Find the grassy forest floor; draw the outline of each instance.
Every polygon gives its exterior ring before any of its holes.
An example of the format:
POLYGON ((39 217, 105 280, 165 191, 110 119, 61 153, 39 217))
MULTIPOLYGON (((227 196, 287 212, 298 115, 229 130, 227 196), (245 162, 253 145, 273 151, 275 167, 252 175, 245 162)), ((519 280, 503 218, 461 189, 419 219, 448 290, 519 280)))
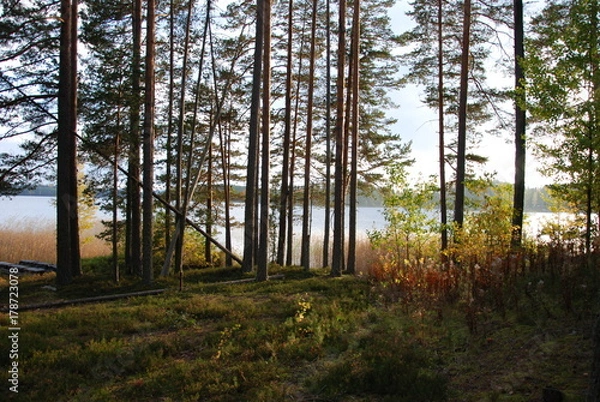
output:
MULTIPOLYGON (((274 268, 270 274, 284 273, 285 279, 258 283, 219 283, 248 277, 237 270, 220 268, 186 271, 184 291, 180 292, 177 278, 157 279, 154 288, 168 288, 159 295, 56 308, 21 311, 19 317, 18 361, 19 365, 19 394, 9 392, 7 378, 10 345, 5 329, 0 340, 0 364, 4 373, 1 400, 30 401, 457 401, 541 401, 544 388, 551 387, 562 391, 565 401, 585 401, 592 361, 592 331, 598 309, 598 288, 587 275, 574 278, 566 309, 563 282, 547 274, 526 275, 506 289, 501 308, 483 304, 475 310, 461 301, 423 300, 407 303, 400 297, 391 297, 383 285, 362 277, 331 278, 323 269, 307 273, 298 268, 274 268)), ((131 278, 115 286, 105 268, 107 261, 99 258, 85 261, 85 275, 66 288, 55 291, 45 287, 54 285, 54 274, 19 278, 19 306, 147 289, 131 278)), ((0 321, 3 329, 10 325, 5 312, 0 321)), ((3 290, 0 305, 6 307, 8 295, 3 290)), ((0 279, 0 289, 7 289, 7 279, 0 279)))

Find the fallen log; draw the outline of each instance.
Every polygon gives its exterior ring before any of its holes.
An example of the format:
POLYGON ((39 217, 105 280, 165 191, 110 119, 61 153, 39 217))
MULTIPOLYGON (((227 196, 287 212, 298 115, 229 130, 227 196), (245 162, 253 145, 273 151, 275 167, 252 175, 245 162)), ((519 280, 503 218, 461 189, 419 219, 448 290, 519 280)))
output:
POLYGON ((0 272, 1 272, 7 275, 10 273, 15 274, 14 270, 17 270, 16 275, 20 275, 28 273, 31 274, 41 274, 45 273, 49 271, 44 268, 36 267, 20 264, 4 262, 0 262, 0 272))
MULTIPOLYGON (((22 311, 44 309, 48 309, 68 306, 73 305, 111 301, 126 298, 133 297, 155 295, 160 294, 166 291, 166 289, 152 289, 154 290, 141 291, 122 294, 117 294, 98 296, 94 297, 82 298, 46 303, 26 305, 19 305, 18 311, 22 311)), ((9 308, 3 306, 0 311, 7 312, 9 308)))
POLYGON ((38 261, 28 260, 22 260, 18 263, 21 265, 33 267, 38 268, 42 268, 46 270, 47 271, 51 271, 56 272, 56 265, 54 264, 47 263, 38 261))
MULTIPOLYGON (((235 280, 230 281, 218 282, 212 284, 222 285, 225 285, 241 283, 250 283, 256 281, 256 278, 247 278, 243 279, 235 280)), ((268 276, 268 280, 279 279, 283 279, 285 278, 284 274, 279 274, 275 275, 268 276)))

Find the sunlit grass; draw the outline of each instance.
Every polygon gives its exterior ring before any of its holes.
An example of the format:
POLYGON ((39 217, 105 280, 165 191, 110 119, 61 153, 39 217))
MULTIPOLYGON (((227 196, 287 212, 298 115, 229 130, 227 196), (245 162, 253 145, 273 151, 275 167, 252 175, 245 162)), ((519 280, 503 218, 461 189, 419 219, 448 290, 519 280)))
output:
MULTIPOLYGON (((386 301, 371 279, 349 276, 330 278, 328 268, 306 272, 301 268, 273 267, 272 274, 284 273, 285 280, 224 284, 219 282, 250 277, 233 268, 186 269, 184 291, 179 293, 177 278, 157 279, 167 290, 164 294, 46 310, 23 311, 20 315, 20 355, 22 392, 16 400, 30 401, 49 400, 92 401, 124 400, 133 401, 168 400, 255 401, 306 400, 355 401, 484 401, 515 395, 516 400, 537 400, 542 388, 550 384, 561 388, 574 401, 580 400, 586 386, 591 350, 587 347, 594 315, 591 303, 581 293, 576 296, 577 320, 560 306, 555 287, 537 284, 519 304, 505 315, 489 310, 481 311, 477 333, 471 333, 465 319, 463 304, 442 303, 443 314, 420 303, 407 310, 402 303, 386 301)), ((107 258, 93 260, 95 266, 73 284, 54 292, 56 299, 134 290, 139 278, 125 278, 118 286, 104 274, 110 271, 107 258)), ((21 282, 23 304, 46 296, 42 287, 50 278, 31 276, 21 282)), ((4 367, 9 363, 7 355, 0 355, 0 365, 4 367)), ((0 339, 0 348, 6 350, 7 337, 0 339)), ((0 323, 6 325, 6 315, 0 323)))

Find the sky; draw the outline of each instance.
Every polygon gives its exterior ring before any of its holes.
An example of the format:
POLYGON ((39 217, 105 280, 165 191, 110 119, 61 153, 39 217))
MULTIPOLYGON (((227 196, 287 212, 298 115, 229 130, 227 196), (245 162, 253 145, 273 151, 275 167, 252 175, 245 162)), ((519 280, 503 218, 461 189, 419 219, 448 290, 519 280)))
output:
MULTIPOLYGON (((438 174, 439 170, 439 158, 437 116, 437 111, 429 108, 422 103, 423 93, 422 88, 414 85, 409 85, 392 93, 392 98, 400 107, 389 112, 390 116, 397 118, 398 122, 394 128, 394 132, 400 134, 403 142, 412 141, 412 156, 416 160, 411 173, 416 177, 421 176, 425 177, 438 174)), ((494 173, 497 180, 510 183, 514 182, 514 155, 515 151, 513 137, 515 133, 506 131, 498 136, 486 135, 476 153, 489 158, 484 171, 488 173, 494 173)), ((529 149, 526 156, 526 187, 540 187, 552 181, 539 173, 540 161, 536 159, 529 149)), ((391 11, 392 30, 398 34, 410 29, 415 24, 404 14, 408 8, 407 1, 398 1, 391 11)), ((508 86, 512 85, 514 78, 505 76, 499 72, 490 71, 487 75, 497 82, 508 86)), ((508 50, 513 51, 511 46, 508 50)))
MULTIPOLYGON (((439 172, 438 161, 438 136, 436 111, 425 106, 421 101, 423 94, 422 89, 414 85, 408 85, 404 88, 394 91, 390 96, 400 107, 390 110, 389 114, 399 120, 392 131, 401 135, 403 142, 412 141, 412 156, 415 160, 415 164, 411 170, 414 177, 435 175, 439 172)), ((491 173, 495 173, 495 178, 501 181, 514 182, 514 144, 512 140, 513 132, 507 132, 498 137, 488 135, 483 141, 478 153, 489 158, 485 171, 491 173)), ((414 23, 404 14, 408 8, 408 0, 399 0, 392 9, 390 14, 393 31, 398 34, 410 29, 414 23)), ((526 168, 526 187, 539 187, 551 181, 543 176, 537 171, 540 165, 528 149, 526 168)), ((17 147, 17 141, 8 141, 0 141, 0 151, 7 152, 15 151, 17 147)), ((504 80, 509 86, 513 77, 505 77, 498 73, 492 76, 497 80, 504 80)))

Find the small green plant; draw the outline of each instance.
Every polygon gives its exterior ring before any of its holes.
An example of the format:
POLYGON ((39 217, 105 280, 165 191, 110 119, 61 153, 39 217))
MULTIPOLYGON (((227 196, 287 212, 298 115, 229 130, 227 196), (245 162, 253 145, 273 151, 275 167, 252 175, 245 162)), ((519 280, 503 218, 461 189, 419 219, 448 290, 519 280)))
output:
POLYGON ((227 346, 231 343, 234 333, 241 329, 241 324, 235 324, 231 327, 228 327, 221 331, 220 336, 219 342, 217 346, 217 350, 215 354, 212 359, 217 360, 221 359, 228 351, 227 346))

